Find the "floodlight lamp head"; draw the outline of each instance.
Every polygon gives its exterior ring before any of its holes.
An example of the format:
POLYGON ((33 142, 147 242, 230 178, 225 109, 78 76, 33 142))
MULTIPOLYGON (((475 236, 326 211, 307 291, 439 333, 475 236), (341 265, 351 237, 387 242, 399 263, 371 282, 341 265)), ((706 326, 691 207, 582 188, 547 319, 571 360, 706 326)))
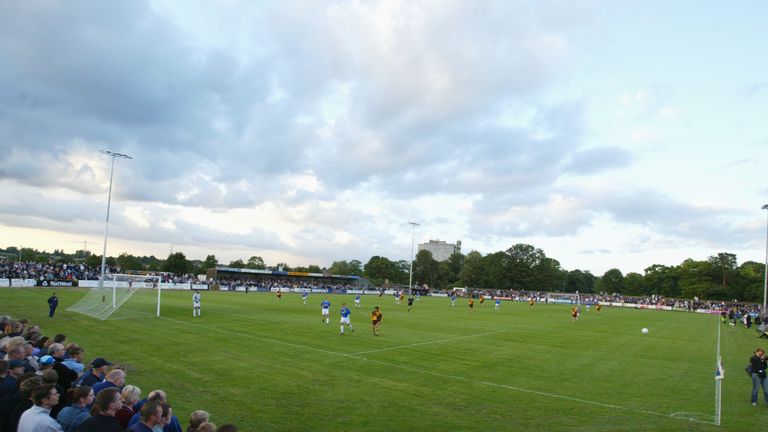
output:
POLYGON ((114 152, 107 150, 100 149, 99 152, 103 154, 105 154, 114 158, 116 157, 121 158, 129 159, 133 159, 132 157, 125 154, 114 152))

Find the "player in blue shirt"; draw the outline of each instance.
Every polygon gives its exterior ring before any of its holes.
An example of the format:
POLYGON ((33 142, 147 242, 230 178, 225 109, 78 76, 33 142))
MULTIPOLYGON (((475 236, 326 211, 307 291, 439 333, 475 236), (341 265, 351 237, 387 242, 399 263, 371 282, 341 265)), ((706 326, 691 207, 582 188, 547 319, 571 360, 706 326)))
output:
POLYGON ((455 306, 456 298, 456 293, 454 292, 452 292, 451 297, 451 306, 455 306))
POLYGON ((498 296, 495 301, 495 311, 501 310, 500 309, 501 303, 501 300, 498 296))
POLYGON ((344 326, 345 324, 349 327, 350 331, 354 331, 350 321, 351 310, 343 302, 340 311, 341 318, 340 321, 340 335, 344 335, 344 326))
POLYGON ((304 305, 308 304, 307 303, 308 296, 308 292, 306 290, 302 292, 302 300, 304 305))
POLYGON ((322 307, 321 314, 322 312, 321 318, 321 322, 325 322, 326 325, 328 325, 330 320, 330 309, 331 303, 326 296, 321 304, 321 309, 322 307))
POLYGON ((49 297, 49 298, 47 302, 49 306, 49 317, 53 317, 57 308, 59 300, 55 292, 49 297))
POLYGON ((355 307, 360 307, 361 305, 361 298, 360 294, 357 294, 354 301, 355 301, 355 307))

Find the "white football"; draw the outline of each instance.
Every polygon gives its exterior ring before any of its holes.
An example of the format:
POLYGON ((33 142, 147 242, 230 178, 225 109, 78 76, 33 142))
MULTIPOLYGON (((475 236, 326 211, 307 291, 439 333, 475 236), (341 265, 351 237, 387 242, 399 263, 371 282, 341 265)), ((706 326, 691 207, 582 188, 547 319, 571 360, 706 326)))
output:
POLYGON ((642 328, 641 333, 646 334, 647 334, 649 330, 646 328, 642 328))

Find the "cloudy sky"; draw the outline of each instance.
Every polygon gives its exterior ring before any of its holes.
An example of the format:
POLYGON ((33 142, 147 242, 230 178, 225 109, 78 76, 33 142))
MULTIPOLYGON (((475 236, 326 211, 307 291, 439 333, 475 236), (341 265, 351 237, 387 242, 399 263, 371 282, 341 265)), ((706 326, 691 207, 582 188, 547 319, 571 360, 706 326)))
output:
POLYGON ((411 221, 419 222, 414 239, 463 240, 463 252, 492 253, 522 242, 535 245, 569 269, 584 269, 600 275, 611 267, 638 272, 655 263, 673 265, 723 252, 736 253, 739 260, 764 260, 768 190, 768 3, 761 1, 716 2, 686 1, 280 1, 1 1, 0 5, 0 245, 73 251, 85 247, 100 255, 103 241, 111 159, 99 153, 100 148, 132 155, 133 160, 116 160, 108 252, 167 256, 171 249, 200 260, 213 253, 223 262, 259 255, 269 264, 329 266, 334 260, 368 260, 373 254, 408 260, 411 252, 411 221))

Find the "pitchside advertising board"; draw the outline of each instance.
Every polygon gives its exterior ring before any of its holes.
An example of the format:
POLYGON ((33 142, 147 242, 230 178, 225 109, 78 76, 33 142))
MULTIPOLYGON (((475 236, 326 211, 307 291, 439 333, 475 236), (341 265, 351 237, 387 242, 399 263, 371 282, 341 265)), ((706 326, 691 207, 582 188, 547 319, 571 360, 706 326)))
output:
POLYGON ((39 280, 35 282, 35 286, 50 287, 78 287, 78 281, 74 280, 39 280))

